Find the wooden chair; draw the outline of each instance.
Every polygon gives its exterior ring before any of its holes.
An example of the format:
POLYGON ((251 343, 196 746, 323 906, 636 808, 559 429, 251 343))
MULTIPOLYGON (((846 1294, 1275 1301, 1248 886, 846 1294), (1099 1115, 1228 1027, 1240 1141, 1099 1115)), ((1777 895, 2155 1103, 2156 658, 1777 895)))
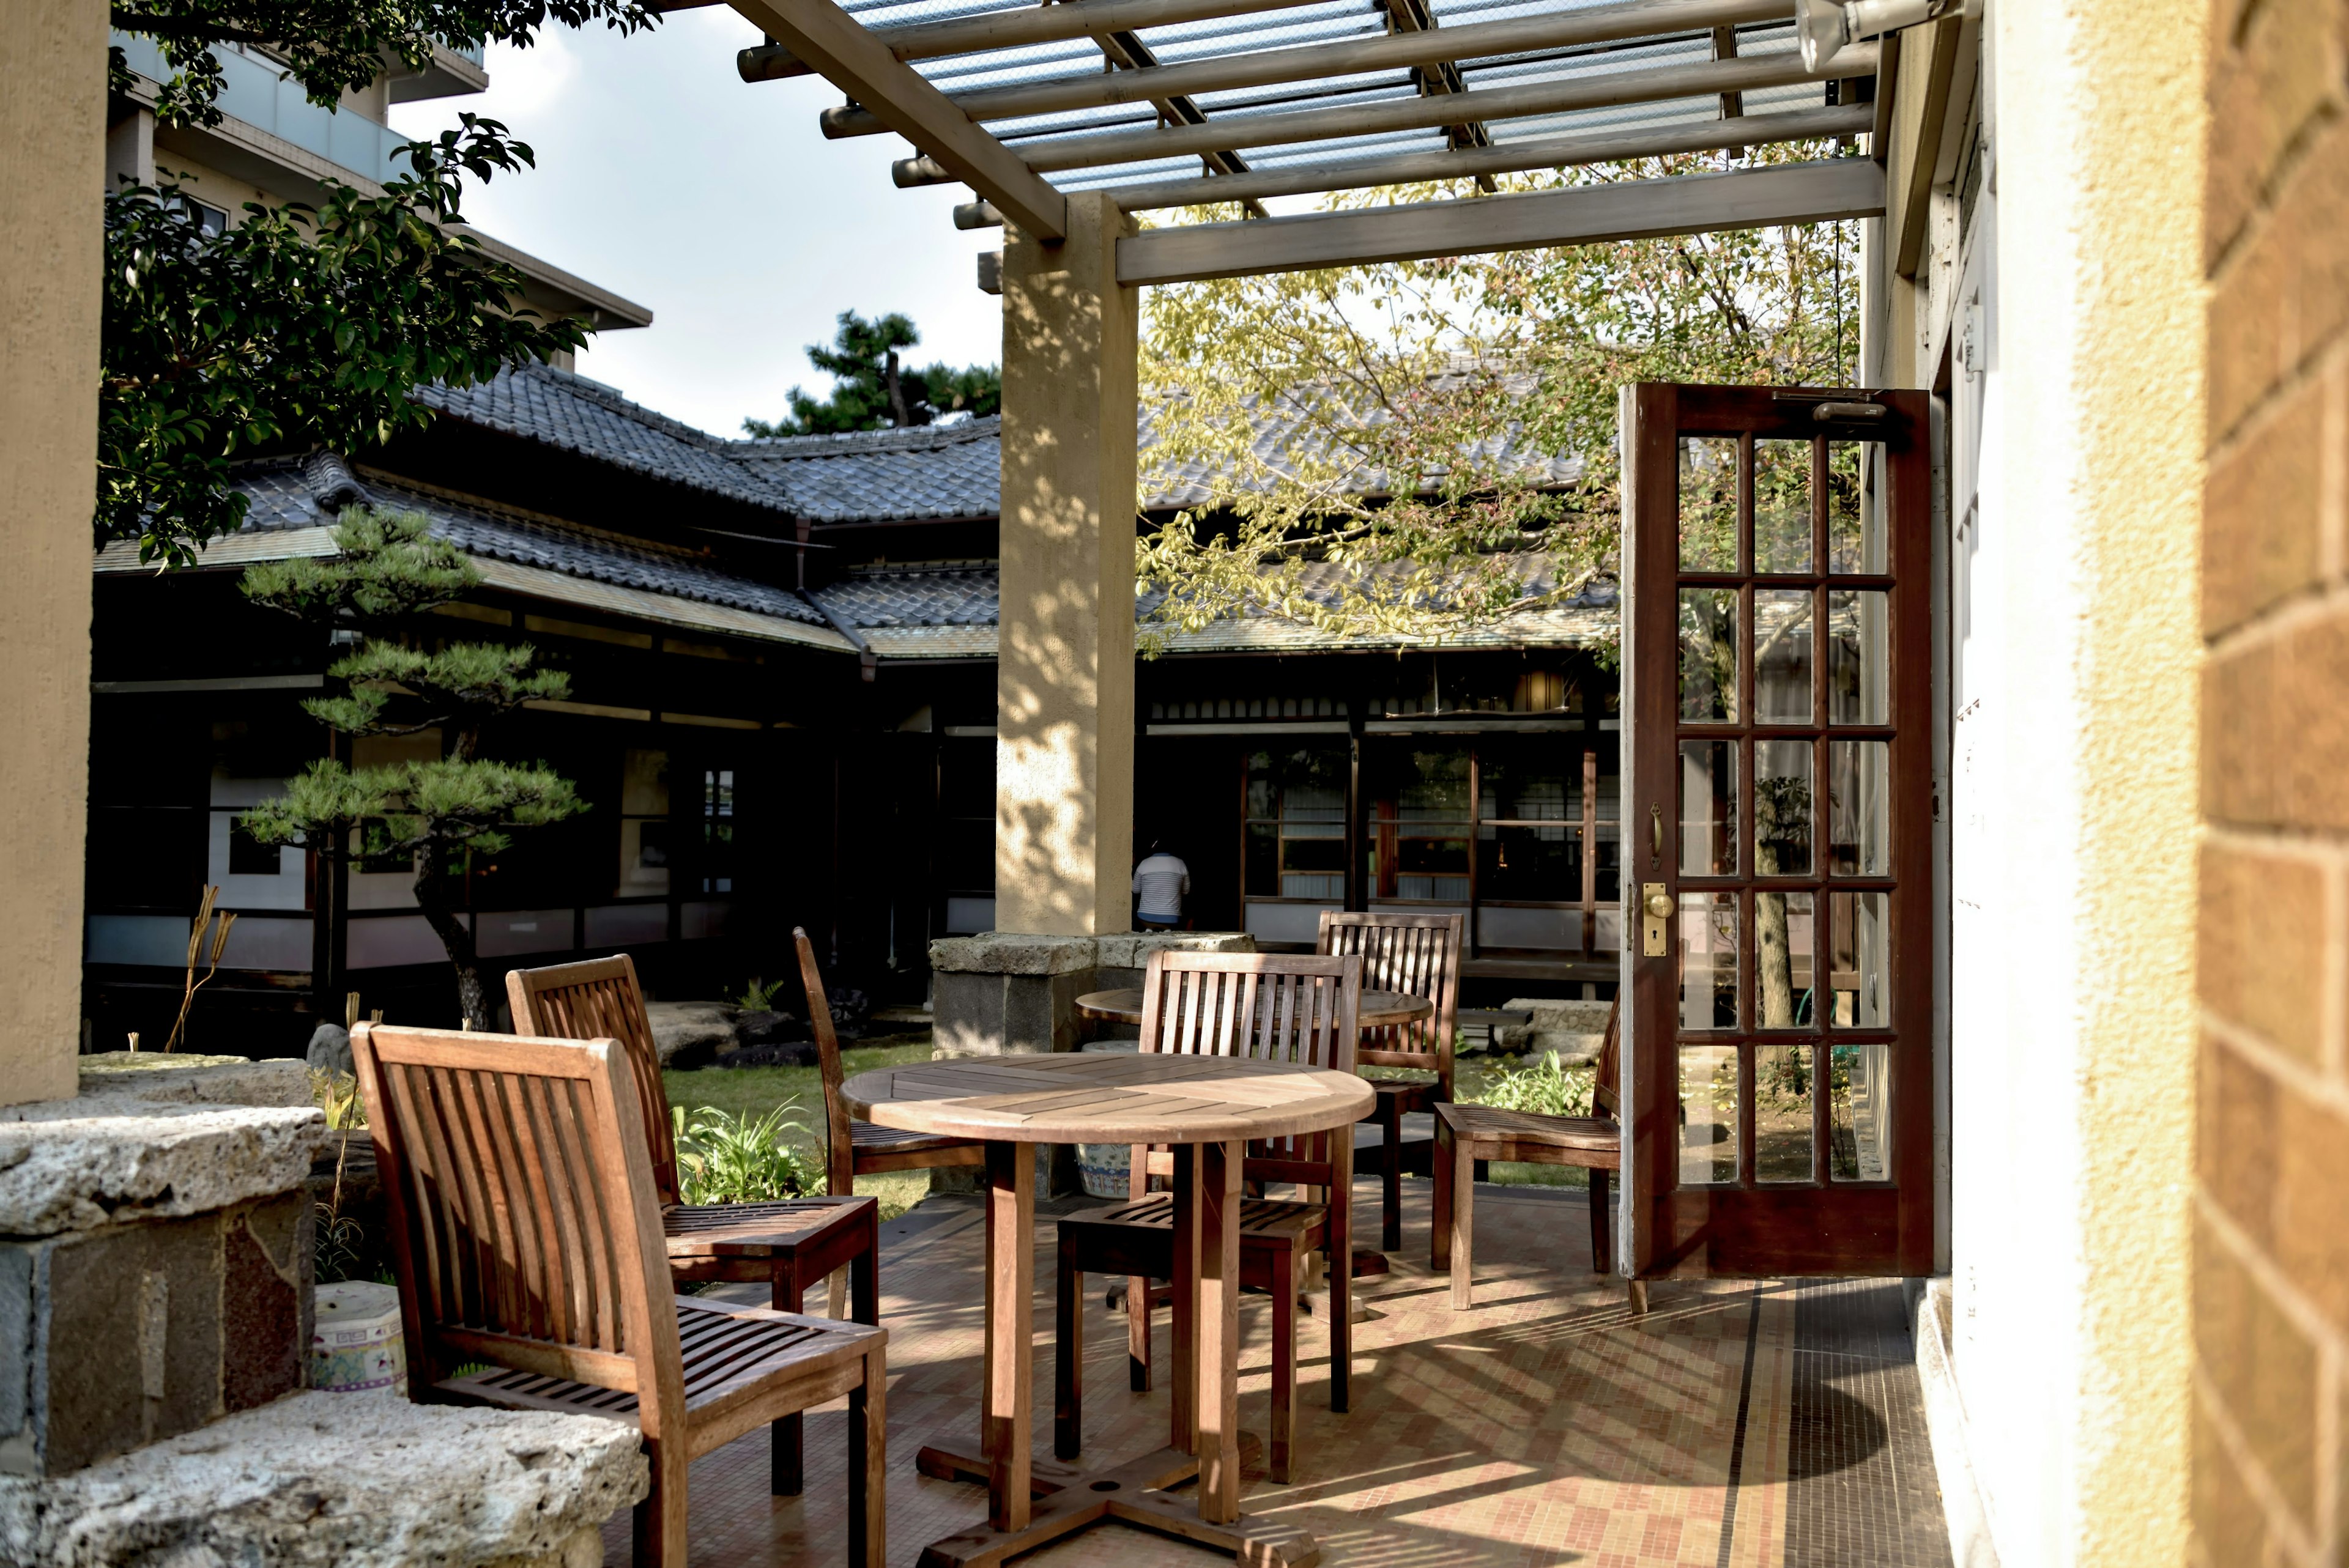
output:
MULTIPOLYGON (((1582 1168, 1589 1171, 1588 1197, 1595 1272, 1610 1273, 1609 1173, 1619 1169, 1621 1144, 1619 1085, 1620 998, 1610 1012, 1596 1068, 1591 1117, 1561 1117, 1454 1103, 1438 1105, 1431 1262, 1433 1271, 1451 1274, 1450 1302, 1453 1310, 1465 1310, 1471 1304, 1475 1176, 1484 1161, 1495 1161, 1582 1168)), ((1635 1313, 1648 1310, 1645 1281, 1629 1281, 1630 1296, 1635 1313)))
POLYGON ((781 1418, 849 1395, 850 1563, 877 1568, 885 1563, 885 1330, 759 1308, 724 1308, 673 1295, 647 1130, 623 1045, 362 1025, 353 1031, 354 1057, 388 1199, 411 1387, 419 1399, 605 1416, 636 1424, 650 1462, 651 1491, 635 1512, 635 1560, 646 1568, 682 1568, 687 1561, 687 1485, 690 1460, 781 1418))
MULTIPOLYGON (((1354 1069, 1362 964, 1359 956, 1204 954, 1164 951, 1151 954, 1143 984, 1143 1051, 1299 1061, 1345 1073, 1354 1069)), ((1319 1201, 1243 1200, 1240 1220, 1241 1284, 1268 1291, 1274 1311, 1271 1479, 1288 1481, 1294 1425, 1298 1269, 1309 1252, 1323 1251, 1329 1257, 1331 1409, 1347 1410, 1350 1351, 1350 1268, 1352 1127, 1250 1145, 1243 1180, 1290 1181, 1325 1195, 1319 1201)), ((1133 1148, 1127 1203, 1072 1214, 1060 1222, 1057 1276, 1055 1452, 1062 1460, 1076 1459, 1081 1448, 1082 1275, 1088 1272, 1126 1274, 1130 1382, 1137 1393, 1151 1387, 1151 1281, 1175 1277, 1172 1193, 1148 1191, 1152 1174, 1174 1175, 1182 1167, 1174 1152, 1133 1148)), ((1176 1445, 1186 1445, 1182 1390, 1190 1387, 1188 1304, 1175 1300, 1176 1445)))
POLYGON ((810 938, 802 927, 792 932, 806 995, 812 1030, 818 1047, 826 1112, 826 1162, 828 1191, 843 1195, 853 1192, 854 1176, 898 1171, 957 1166, 984 1167, 987 1145, 981 1140, 949 1138, 885 1128, 851 1118, 843 1097, 843 1072, 828 996, 810 938))
MULTIPOLYGON (((1401 1119, 1454 1099, 1454 1053, 1465 917, 1458 913, 1423 914, 1322 911, 1316 950, 1324 954, 1359 954, 1364 958, 1363 989, 1405 993, 1429 999, 1435 1009, 1431 1016, 1408 1025, 1365 1031, 1357 1057, 1361 1065, 1416 1068, 1433 1076, 1412 1080, 1371 1079, 1378 1099, 1373 1119, 1382 1130, 1381 1166, 1382 1195, 1381 1251, 1393 1252, 1402 1246, 1402 1178, 1407 1166, 1401 1119)), ((1424 1158, 1432 1152, 1425 1140, 1413 1140, 1424 1158)))
MULTIPOLYGON (((854 1320, 877 1325, 878 1205, 836 1188, 833 1196, 732 1204, 690 1205, 682 1201, 670 1109, 645 1005, 630 957, 624 955, 508 973, 507 986, 515 1028, 524 1035, 577 1040, 609 1038, 620 1041, 630 1073, 659 1206, 672 1283, 731 1282, 767 1283, 773 1309, 797 1313, 808 1287, 833 1277, 828 1316, 845 1316, 840 1277, 843 1268, 852 1278, 854 1320)), ((803 1485, 802 1422, 794 1413, 780 1420, 772 1436, 771 1487, 776 1496, 799 1496, 803 1485)))

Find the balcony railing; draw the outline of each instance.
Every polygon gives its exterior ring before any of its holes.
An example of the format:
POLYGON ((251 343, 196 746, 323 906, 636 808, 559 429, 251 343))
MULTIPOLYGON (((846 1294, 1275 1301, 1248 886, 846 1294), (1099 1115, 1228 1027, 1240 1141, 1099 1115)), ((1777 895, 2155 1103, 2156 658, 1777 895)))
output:
MULTIPOLYGON (((217 104, 222 112, 379 184, 406 170, 394 158, 409 138, 354 112, 342 112, 310 103, 299 83, 284 77, 282 67, 259 56, 232 46, 216 48, 225 84, 217 104)), ((131 70, 160 82, 172 73, 153 41, 116 32, 110 41, 123 48, 131 70)))

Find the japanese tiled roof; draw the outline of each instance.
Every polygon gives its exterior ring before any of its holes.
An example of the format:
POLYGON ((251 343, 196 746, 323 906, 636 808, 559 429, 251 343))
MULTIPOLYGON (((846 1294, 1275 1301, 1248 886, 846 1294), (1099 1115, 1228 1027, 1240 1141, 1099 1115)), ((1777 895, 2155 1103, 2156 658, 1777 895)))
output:
POLYGON ((821 613, 796 592, 735 574, 696 553, 540 518, 476 499, 451 497, 371 469, 357 469, 336 454, 320 451, 300 459, 268 459, 240 469, 235 483, 249 499, 244 533, 329 528, 347 505, 369 504, 427 514, 433 532, 477 559, 505 562, 590 581, 820 626, 828 624, 821 613))
MULTIPOLYGON (((711 436, 635 403, 601 383, 543 365, 530 365, 471 388, 428 387, 416 395, 449 417, 570 451, 631 471, 818 523, 995 518, 999 508, 999 418, 972 418, 908 429, 762 439, 734 439, 711 436)), ((1494 437, 1483 457, 1557 485, 1570 483, 1580 464, 1521 446, 1522 431, 1515 424, 1494 437)), ((1156 488, 1145 501, 1154 511, 1202 505, 1212 498, 1213 468, 1195 459, 1152 476, 1156 488)), ((1293 407, 1258 411, 1252 444, 1264 465, 1283 469, 1301 438, 1302 415, 1293 407)), ((1137 435, 1144 449, 1151 444, 1158 407, 1145 400, 1137 435)), ((1364 477, 1361 488, 1375 493, 1383 484, 1375 475, 1364 477)))

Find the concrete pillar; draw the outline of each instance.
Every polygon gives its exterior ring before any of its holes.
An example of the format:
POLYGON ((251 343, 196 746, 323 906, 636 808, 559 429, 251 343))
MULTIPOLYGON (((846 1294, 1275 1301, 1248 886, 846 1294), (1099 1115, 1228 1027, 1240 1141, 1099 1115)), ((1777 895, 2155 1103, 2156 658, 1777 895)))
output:
POLYGON ((89 521, 94 508, 102 240, 98 201, 105 176, 108 6, 101 0, 47 0, 45 4, 0 5, 0 546, 9 564, 0 586, 0 866, 6 867, 8 892, 0 908, 0 1104, 62 1098, 75 1093, 79 1017, 92 590, 89 521))
POLYGON ((1106 195, 1080 193, 1069 199, 1070 236, 1054 247, 1009 232, 1002 271, 1004 312, 996 927, 1005 933, 1087 937, 1130 929, 1133 699, 1133 634, 1138 290, 1115 283, 1115 242, 1125 223, 1106 195))

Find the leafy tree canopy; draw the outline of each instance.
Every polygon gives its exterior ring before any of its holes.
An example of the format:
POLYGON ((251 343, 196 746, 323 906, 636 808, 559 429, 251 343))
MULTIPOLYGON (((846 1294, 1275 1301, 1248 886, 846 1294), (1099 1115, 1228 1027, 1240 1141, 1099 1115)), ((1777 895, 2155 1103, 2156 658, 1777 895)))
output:
MULTIPOLYGON (((598 20, 625 34, 653 26, 660 13, 645 0, 142 0, 111 5, 113 29, 155 41, 174 75, 161 85, 155 111, 163 124, 218 124, 217 99, 224 85, 221 66, 209 51, 218 44, 250 46, 266 51, 316 104, 333 108, 346 93, 366 88, 396 58, 410 71, 421 71, 430 63, 434 39, 457 48, 477 48, 492 40, 525 47, 549 21, 577 28, 598 20)), ((133 84, 122 50, 110 49, 111 88, 127 95, 133 84)))
POLYGON ((1000 374, 998 366, 970 366, 957 370, 941 363, 917 369, 900 365, 898 350, 918 346, 919 333, 908 316, 895 312, 869 322, 849 310, 838 316, 838 330, 833 346, 811 346, 805 350, 812 365, 835 377, 832 395, 821 403, 795 386, 789 394, 790 416, 774 421, 745 418, 744 432, 759 438, 904 428, 931 424, 946 414, 965 413, 979 418, 1000 411, 1000 374))
MULTIPOLYGON (((211 540, 241 525, 247 503, 227 485, 230 461, 269 449, 370 447, 430 418, 408 394, 421 382, 470 385, 509 366, 578 349, 587 329, 521 308, 522 274, 491 257, 463 224, 461 184, 533 164, 533 153, 496 121, 464 114, 458 128, 404 150, 410 169, 375 197, 330 180, 323 206, 249 204, 225 233, 207 233, 199 209, 167 178, 152 189, 127 185, 107 195, 99 461, 94 523, 96 541, 137 540, 141 560, 184 566, 211 540)), ((429 62, 433 39, 468 47, 493 39, 524 46, 546 22, 636 31, 658 19, 646 0, 150 0, 113 6, 113 26, 156 41, 173 74, 160 88, 155 111, 163 123, 217 123, 223 79, 214 46, 243 44, 265 52, 315 102, 330 108, 398 60, 415 69, 429 62)), ((110 62, 117 92, 134 86, 119 47, 110 62)))
POLYGON ((453 545, 432 537, 422 514, 347 510, 335 535, 339 552, 335 558, 258 563, 246 571, 241 588, 254 603, 347 633, 357 640, 326 672, 343 689, 303 703, 306 712, 336 731, 353 737, 441 733, 442 757, 361 769, 323 758, 288 783, 285 794, 246 811, 243 825, 261 843, 298 845, 333 859, 411 862, 419 908, 441 939, 458 979, 460 1008, 477 1029, 490 1026, 472 935, 457 913, 457 877, 464 854, 502 852, 516 831, 558 823, 587 809, 570 782, 545 767, 483 758, 479 754, 485 727, 527 702, 568 697, 567 676, 535 666, 536 652, 529 644, 444 644, 427 650, 400 639, 397 624, 409 615, 459 598, 481 582, 477 570, 453 545))
MULTIPOLYGON (((1150 291, 1140 373, 1155 424, 1143 466, 1143 494, 1181 472, 1206 472, 1212 498, 1137 542, 1138 585, 1162 592, 1143 627, 1143 649, 1155 652, 1166 634, 1247 611, 1345 634, 1397 634, 1440 640, 1557 603, 1614 573, 1619 557, 1619 461, 1615 446, 1618 388, 1632 381, 1844 385, 1856 360, 1857 243, 1850 224, 1819 224, 1182 284, 1150 291), (1578 465, 1562 487, 1544 469, 1555 459, 1578 465)), ((1724 160, 1693 155, 1514 178, 1525 190, 1707 171, 1724 160)), ((1473 194, 1444 185, 1333 195, 1331 209, 1473 194)), ((1826 155, 1818 147, 1755 149, 1746 162, 1790 161, 1826 155)))

